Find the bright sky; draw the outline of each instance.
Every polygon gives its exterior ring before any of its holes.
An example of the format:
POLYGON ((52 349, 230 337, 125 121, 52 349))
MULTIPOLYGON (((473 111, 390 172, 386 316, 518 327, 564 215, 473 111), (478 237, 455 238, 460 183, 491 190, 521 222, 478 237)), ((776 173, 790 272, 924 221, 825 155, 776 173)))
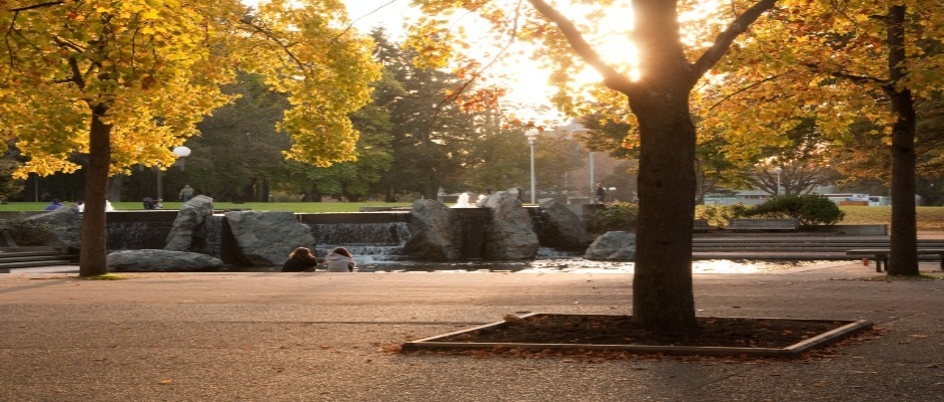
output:
POLYGON ((402 30, 403 23, 412 17, 417 15, 416 11, 411 10, 409 6, 410 0, 341 0, 347 6, 349 18, 354 21, 355 27, 365 33, 370 31, 373 27, 382 26, 388 31, 390 35, 395 35, 402 30))
MULTIPOLYGON (((409 6, 410 0, 341 0, 348 8, 348 14, 355 27, 363 33, 367 33, 376 26, 384 26, 391 38, 395 39, 404 29, 403 24, 419 14, 409 6)), ((550 72, 542 69, 534 62, 527 59, 517 58, 513 60, 507 60, 495 68, 511 77, 512 82, 506 84, 509 91, 506 98, 509 105, 536 105, 535 108, 548 105, 553 90, 546 85, 550 72)), ((587 24, 593 24, 596 28, 605 27, 614 27, 610 30, 602 29, 600 33, 585 38, 594 44, 600 54, 608 59, 617 58, 612 62, 630 62, 635 55, 631 48, 627 49, 628 40, 627 30, 631 28, 632 20, 631 12, 628 7, 614 9, 603 17, 598 17, 587 24)), ((516 111, 517 117, 525 121, 532 120, 539 125, 554 124, 551 120, 558 117, 535 111, 528 106, 516 111)), ((600 81, 600 76, 593 70, 589 68, 578 78, 585 82, 600 81)), ((460 20, 467 31, 474 31, 479 24, 474 17, 467 17, 460 20)), ((577 14, 573 6, 559 5, 561 11, 571 16, 577 14)), ((242 0, 246 3, 255 3, 257 0, 242 0)), ((482 24, 478 29, 484 31, 486 26, 482 24)))
MULTIPOLYGON (((520 105, 525 106, 513 112, 523 121, 532 120, 539 125, 554 124, 551 120, 562 118, 554 114, 549 115, 545 112, 538 112, 533 108, 547 107, 554 90, 546 84, 551 72, 541 69, 536 62, 518 57, 502 61, 495 69, 509 76, 511 81, 506 84, 508 88, 506 99, 508 105, 520 105)), ((348 7, 350 19, 355 20, 355 27, 365 32, 378 25, 383 25, 394 38, 402 29, 404 21, 418 14, 409 7, 410 0, 343 0, 348 7)), ((627 48, 628 41, 627 32, 632 26, 631 10, 627 7, 616 7, 602 17, 597 17, 591 22, 585 22, 596 27, 600 32, 587 38, 605 58, 610 59, 614 62, 631 62, 635 52, 627 48), (612 27, 612 29, 599 29, 602 27, 612 27)), ((458 21, 469 32, 483 31, 483 36, 487 30, 485 23, 479 23, 475 17, 466 16, 458 21)), ((577 79, 582 82, 598 82, 601 78, 599 74, 588 67, 577 79)), ((578 6, 567 5, 571 2, 557 2, 560 10, 570 16, 582 14, 578 6)), ((526 45, 522 43, 517 45, 519 49, 526 45)), ((478 60, 484 63, 489 60, 478 60)), ((497 49, 487 49, 492 52, 497 49)))

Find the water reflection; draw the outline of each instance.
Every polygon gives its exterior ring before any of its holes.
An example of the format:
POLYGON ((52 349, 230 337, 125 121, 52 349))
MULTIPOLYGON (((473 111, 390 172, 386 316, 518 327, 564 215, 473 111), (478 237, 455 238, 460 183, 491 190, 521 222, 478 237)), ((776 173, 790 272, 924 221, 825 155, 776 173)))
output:
MULTIPOLYGON (((580 258, 546 258, 527 261, 475 261, 450 263, 410 262, 405 261, 391 262, 382 261, 372 262, 358 262, 357 272, 500 272, 537 273, 634 273, 634 262, 593 261, 580 258)), ((822 261, 744 261, 722 260, 701 260, 693 262, 693 274, 751 274, 798 268, 822 263, 822 261)), ((278 272, 281 267, 229 267, 221 270, 231 272, 278 272)))

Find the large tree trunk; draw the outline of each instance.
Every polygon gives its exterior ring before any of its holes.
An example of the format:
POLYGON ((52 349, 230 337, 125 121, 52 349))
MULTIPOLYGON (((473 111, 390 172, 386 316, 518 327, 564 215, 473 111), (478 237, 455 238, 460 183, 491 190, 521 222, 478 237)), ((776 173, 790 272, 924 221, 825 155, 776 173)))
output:
POLYGON ((696 327, 692 277, 692 231, 694 215, 696 130, 690 116, 689 96, 696 79, 685 59, 679 35, 675 2, 655 0, 633 1, 637 27, 634 40, 644 58, 640 61, 641 79, 626 91, 634 114, 638 117, 640 137, 639 194, 639 214, 633 295, 633 316, 638 323, 652 329, 667 332, 679 332, 696 327))
POLYGON ((906 7, 902 6, 889 7, 889 14, 886 19, 887 23, 887 39, 890 51, 888 60, 891 82, 885 89, 891 99, 892 109, 896 116, 892 134, 892 181, 891 190, 892 202, 890 259, 887 269, 888 275, 919 275, 917 247, 915 194, 916 186, 915 181, 916 155, 914 146, 916 125, 916 114, 913 97, 910 91, 897 88, 897 84, 907 76, 903 64, 906 60, 904 23, 906 7))
POLYGON ((661 331, 674 332, 696 327, 692 279, 692 230, 694 215, 695 176, 694 167, 695 129, 688 113, 687 91, 682 90, 673 94, 659 93, 664 96, 662 102, 655 96, 632 103, 644 103, 644 107, 634 106, 634 111, 640 122, 640 163, 638 183, 639 191, 639 216, 637 234, 637 249, 633 287, 633 317, 641 324, 661 331), (646 113, 635 112, 642 107, 646 113))
POLYGON ((580 56, 603 75, 605 86, 627 95, 631 109, 639 122, 640 139, 639 196, 639 217, 635 274, 633 286, 633 314, 636 321, 649 329, 665 332, 682 332, 696 327, 691 268, 692 235, 696 179, 694 166, 695 160, 696 130, 690 116, 689 97, 696 82, 723 56, 735 38, 764 13, 776 4, 776 0, 760 0, 737 17, 726 30, 717 37, 716 43, 693 64, 687 61, 680 36, 676 1, 662 0, 632 0, 635 25, 633 41, 638 50, 640 79, 632 83, 620 72, 607 65, 582 37, 574 24, 543 0, 527 0, 543 15, 553 21, 567 38, 570 45, 580 56))
POLYGON ((83 277, 107 274, 106 255, 107 251, 106 236, 106 221, 105 204, 108 188, 108 176, 111 157, 110 140, 110 132, 112 127, 103 123, 100 118, 107 112, 107 107, 99 105, 93 108, 90 135, 88 172, 86 176, 85 193, 85 205, 83 215, 81 237, 80 267, 79 275, 83 277))

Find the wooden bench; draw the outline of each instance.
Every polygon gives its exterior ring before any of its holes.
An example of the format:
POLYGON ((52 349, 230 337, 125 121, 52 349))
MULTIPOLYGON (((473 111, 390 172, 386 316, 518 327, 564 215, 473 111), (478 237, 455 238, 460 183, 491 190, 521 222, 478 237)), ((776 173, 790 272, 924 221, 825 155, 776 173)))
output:
POLYGON ((708 221, 705 219, 695 219, 693 225, 693 232, 708 232, 714 230, 715 228, 709 225, 708 221))
MULTIPOLYGON (((886 248, 868 248, 864 249, 851 249, 846 251, 846 254, 852 256, 863 256, 872 257, 876 263, 876 272, 883 272, 883 270, 887 270, 888 261, 890 253, 890 249, 886 248)), ((944 270, 944 249, 918 249, 917 251, 918 255, 928 255, 937 254, 940 258, 940 266, 941 270, 944 270)))
POLYGON ((796 219, 735 219, 731 221, 726 229, 730 231, 741 232, 793 232, 797 230, 800 222, 796 219))

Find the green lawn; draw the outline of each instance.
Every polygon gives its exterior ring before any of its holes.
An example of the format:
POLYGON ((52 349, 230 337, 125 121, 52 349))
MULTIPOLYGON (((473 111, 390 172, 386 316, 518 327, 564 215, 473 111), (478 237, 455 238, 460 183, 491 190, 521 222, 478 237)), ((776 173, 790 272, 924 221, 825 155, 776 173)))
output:
MULTIPOLYGON (((840 207, 846 214, 842 224, 890 224, 891 206, 879 207, 849 206, 840 207)), ((927 207, 916 207, 917 223, 917 227, 919 231, 944 231, 944 207, 927 207)))

